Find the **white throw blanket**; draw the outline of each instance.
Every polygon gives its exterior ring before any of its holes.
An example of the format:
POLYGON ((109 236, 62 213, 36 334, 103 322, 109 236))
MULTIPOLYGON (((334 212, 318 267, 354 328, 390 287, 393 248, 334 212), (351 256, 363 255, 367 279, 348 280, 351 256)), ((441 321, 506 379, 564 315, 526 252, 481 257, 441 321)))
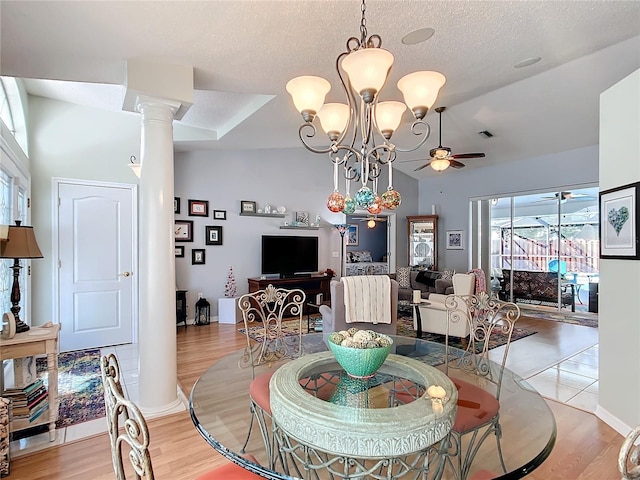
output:
POLYGON ((390 278, 385 275, 374 275, 370 276, 350 276, 341 278, 344 287, 345 323, 363 322, 376 324, 381 323, 391 324, 391 294, 390 296, 391 285, 390 278))

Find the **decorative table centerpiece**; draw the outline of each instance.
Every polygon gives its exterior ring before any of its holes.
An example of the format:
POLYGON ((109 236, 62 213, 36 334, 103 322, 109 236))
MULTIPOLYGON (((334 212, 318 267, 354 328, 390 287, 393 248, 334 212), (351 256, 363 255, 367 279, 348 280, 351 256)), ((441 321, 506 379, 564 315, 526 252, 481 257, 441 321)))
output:
POLYGON ((345 331, 331 333, 328 338, 328 345, 338 363, 348 375, 354 378, 368 378, 374 375, 386 359, 389 354, 393 341, 389 336, 370 330, 362 330, 355 328, 351 328, 345 331))

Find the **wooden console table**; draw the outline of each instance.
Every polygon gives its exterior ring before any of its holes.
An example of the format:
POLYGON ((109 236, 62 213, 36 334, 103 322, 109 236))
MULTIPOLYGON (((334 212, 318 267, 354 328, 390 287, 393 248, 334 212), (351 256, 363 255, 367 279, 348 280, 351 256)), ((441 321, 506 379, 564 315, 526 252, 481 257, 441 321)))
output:
MULTIPOLYGON (((56 436, 55 425, 58 414, 58 338, 61 324, 55 324, 50 327, 33 327, 27 332, 19 333, 12 339, 0 338, 0 360, 11 359, 46 354, 47 358, 48 380, 48 394, 49 400, 48 415, 44 414, 34 422, 29 422, 29 419, 17 419, 11 420, 10 432, 14 432, 49 423, 50 441, 54 441, 56 436)), ((4 374, 0 371, 0 391, 4 390, 4 374)))
MULTIPOLYGON (((275 288, 294 289, 299 289, 305 292, 307 302, 316 302, 316 295, 320 292, 323 296, 323 301, 330 300, 330 282, 333 277, 328 275, 315 275, 306 277, 302 276, 289 278, 268 278, 264 279, 260 278, 248 278, 249 294, 264 289, 271 283, 275 288)), ((308 310, 305 304, 305 312, 308 310)))

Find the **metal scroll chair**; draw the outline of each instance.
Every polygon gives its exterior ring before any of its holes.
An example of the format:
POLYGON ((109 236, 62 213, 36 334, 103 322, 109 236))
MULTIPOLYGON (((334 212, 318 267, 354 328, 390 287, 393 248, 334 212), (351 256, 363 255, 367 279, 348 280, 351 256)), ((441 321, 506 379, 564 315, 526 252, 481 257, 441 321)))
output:
POLYGON ((618 463, 619 470, 622 476, 622 480, 640 480, 640 446, 636 445, 637 442, 640 437, 640 426, 636 426, 627 436, 624 441, 619 452, 618 463))
MULTIPOLYGON (((126 398, 121 382, 121 373, 117 357, 113 354, 100 357, 101 373, 104 390, 107 423, 111 446, 113 464, 117 480, 126 480, 128 471, 133 474, 130 478, 138 480, 155 480, 149 448, 150 438, 147 423, 138 406, 126 398), (125 454, 129 460, 130 466, 125 467, 123 460, 125 454)), ((229 462, 200 476, 195 480, 214 480, 219 479, 253 480, 263 478, 249 471, 234 463, 229 462)), ((257 463, 256 458, 248 457, 250 461, 257 463)))
POLYGON ((301 353, 303 312, 306 296, 302 290, 296 289, 289 290, 275 287, 270 284, 265 289, 240 296, 238 303, 243 316, 247 345, 239 367, 250 367, 252 371, 252 380, 249 388, 251 413, 252 417, 242 453, 244 453, 251 434, 254 417, 258 423, 270 465, 274 463, 273 450, 273 438, 269 424, 271 415, 269 382, 275 370, 273 365, 284 359, 298 357, 301 353), (294 335, 288 334, 282 325, 285 320, 292 321, 298 332, 294 335), (256 369, 261 366, 266 366, 267 372, 257 373, 256 369))
POLYGON ((475 295, 464 296, 450 295, 445 302, 448 316, 448 325, 453 326, 460 321, 469 322, 470 334, 467 347, 462 354, 449 350, 449 334, 445 338, 445 370, 448 376, 450 368, 473 374, 484 385, 476 385, 458 378, 451 377, 458 389, 458 409, 455 422, 450 435, 451 448, 449 454, 450 463, 459 480, 467 479, 473 460, 485 439, 494 434, 497 441, 497 449, 502 469, 507 472, 501 448, 500 403, 500 394, 503 375, 515 323, 520 317, 519 307, 513 303, 492 299, 485 291, 475 295), (506 337, 504 352, 500 361, 489 361, 489 346, 491 337, 500 334, 506 337), (481 387, 493 383, 494 394, 481 387))

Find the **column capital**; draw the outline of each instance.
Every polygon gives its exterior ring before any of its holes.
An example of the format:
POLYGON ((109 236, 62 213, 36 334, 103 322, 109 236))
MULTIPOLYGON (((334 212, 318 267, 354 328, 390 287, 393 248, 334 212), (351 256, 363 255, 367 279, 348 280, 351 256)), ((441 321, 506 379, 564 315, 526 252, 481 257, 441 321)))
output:
POLYGON ((163 114, 161 112, 170 113, 172 121, 176 116, 176 113, 182 108, 182 104, 179 102, 162 98, 145 95, 137 95, 135 100, 134 111, 142 113, 144 117, 148 115, 152 112, 156 112, 158 114, 163 114))

